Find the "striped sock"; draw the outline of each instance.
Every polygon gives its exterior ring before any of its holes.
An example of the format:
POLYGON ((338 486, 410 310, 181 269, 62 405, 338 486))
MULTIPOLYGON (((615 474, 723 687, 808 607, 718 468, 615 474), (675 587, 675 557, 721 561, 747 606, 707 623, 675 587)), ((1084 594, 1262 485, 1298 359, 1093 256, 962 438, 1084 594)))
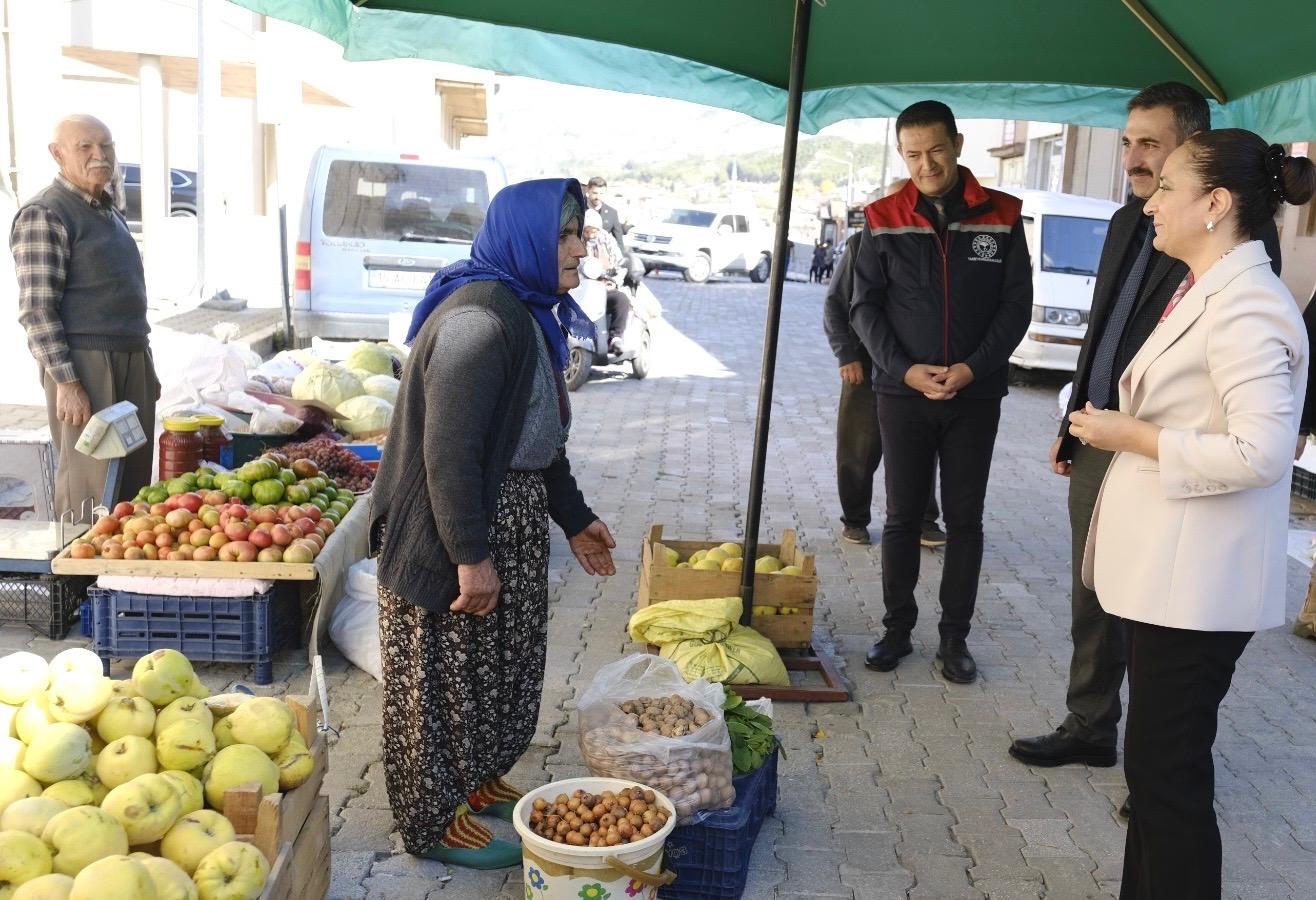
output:
POLYGON ((493 839, 493 833, 483 825, 471 818, 469 808, 463 805, 440 839, 440 845, 452 849, 480 849, 486 847, 493 839))
POLYGON ((469 795, 468 802, 471 809, 477 812, 496 803, 511 801, 518 801, 524 794, 500 778, 495 778, 486 782, 469 795))

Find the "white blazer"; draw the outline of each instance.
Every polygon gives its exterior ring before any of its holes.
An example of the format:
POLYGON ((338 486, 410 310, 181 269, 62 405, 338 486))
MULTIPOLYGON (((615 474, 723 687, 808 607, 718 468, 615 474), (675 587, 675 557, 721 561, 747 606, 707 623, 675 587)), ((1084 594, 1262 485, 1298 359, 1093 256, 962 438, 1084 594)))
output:
POLYGON ((1163 427, 1158 442, 1159 462, 1128 451, 1115 454, 1096 501, 1083 564, 1083 578, 1109 614, 1144 623, 1201 631, 1253 631, 1281 625, 1285 613, 1287 539, 1291 469, 1307 379, 1308 347, 1300 312, 1289 291, 1273 273, 1261 241, 1242 244, 1214 264, 1186 294, 1168 318, 1157 327, 1123 373, 1119 387, 1120 411, 1163 427))

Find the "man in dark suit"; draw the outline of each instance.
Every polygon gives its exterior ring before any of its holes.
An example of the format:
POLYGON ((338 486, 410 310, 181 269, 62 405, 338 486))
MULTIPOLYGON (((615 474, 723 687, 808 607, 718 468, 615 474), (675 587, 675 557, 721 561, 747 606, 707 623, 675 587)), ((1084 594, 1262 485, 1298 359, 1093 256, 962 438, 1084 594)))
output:
POLYGON ((607 185, 606 180, 598 175, 589 179, 587 186, 586 195, 589 207, 599 212, 603 222, 602 231, 611 234, 625 257, 628 265, 631 258, 624 239, 625 231, 622 226, 618 212, 605 201, 607 185))
MULTIPOLYGON (((1053 472, 1069 477, 1069 508, 1072 536, 1072 654, 1067 698, 1068 716, 1055 732, 1014 740, 1009 753, 1030 765, 1053 766, 1075 763, 1106 767, 1116 765, 1117 726, 1122 712, 1120 697, 1126 662, 1121 620, 1104 612, 1095 593, 1082 584, 1082 562, 1096 497, 1113 454, 1081 443, 1068 434, 1068 414, 1088 402, 1101 409, 1118 409, 1118 385, 1121 374, 1152 332, 1175 291, 1188 273, 1187 264, 1158 252, 1152 245, 1154 234, 1149 217, 1143 214, 1144 202, 1156 191, 1161 167, 1168 155, 1194 133, 1211 128, 1209 109, 1202 95, 1187 85, 1169 81, 1146 88, 1129 101, 1122 160, 1134 198, 1113 215, 1103 249, 1093 294, 1089 326, 1079 356, 1068 406, 1049 456, 1053 472)), ((1262 239, 1278 273, 1278 235, 1272 223, 1262 239)))

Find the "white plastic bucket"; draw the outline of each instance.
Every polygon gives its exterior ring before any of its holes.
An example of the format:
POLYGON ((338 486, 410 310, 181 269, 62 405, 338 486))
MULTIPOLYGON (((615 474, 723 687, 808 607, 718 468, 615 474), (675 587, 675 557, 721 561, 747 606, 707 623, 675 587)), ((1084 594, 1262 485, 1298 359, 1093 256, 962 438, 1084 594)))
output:
POLYGON ((528 793, 519 800, 514 811, 514 825, 522 840, 524 883, 528 900, 654 900, 659 887, 674 880, 673 874, 662 872, 662 856, 666 839, 676 824, 675 808, 666 796, 654 789, 655 798, 668 813, 668 821, 657 833, 632 843, 606 847, 578 847, 547 840, 530 830, 529 818, 536 798, 550 800, 560 794, 570 795, 578 789, 595 795, 606 790, 618 791, 637 786, 649 791, 653 789, 634 781, 610 778, 586 777, 553 782, 528 793))

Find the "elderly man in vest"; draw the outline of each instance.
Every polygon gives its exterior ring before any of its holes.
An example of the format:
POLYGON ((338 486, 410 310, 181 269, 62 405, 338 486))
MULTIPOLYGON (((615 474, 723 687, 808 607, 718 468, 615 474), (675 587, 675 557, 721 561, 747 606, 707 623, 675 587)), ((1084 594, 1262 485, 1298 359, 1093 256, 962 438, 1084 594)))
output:
MULTIPOLYGON (((113 141, 108 128, 92 116, 74 115, 59 122, 49 148, 60 169, 53 183, 32 197, 16 214, 10 236, 19 287, 19 316, 45 388, 52 441, 58 454, 55 494, 57 514, 72 510, 76 519, 89 520, 91 506, 103 497, 108 463, 81 454, 73 446, 92 413, 125 399, 135 404, 145 434, 152 435, 159 388, 149 350, 146 289, 141 255, 122 215, 114 207, 108 189, 116 167, 113 141)), ((149 443, 127 457, 120 493, 128 496, 151 481, 152 448, 149 443)))

